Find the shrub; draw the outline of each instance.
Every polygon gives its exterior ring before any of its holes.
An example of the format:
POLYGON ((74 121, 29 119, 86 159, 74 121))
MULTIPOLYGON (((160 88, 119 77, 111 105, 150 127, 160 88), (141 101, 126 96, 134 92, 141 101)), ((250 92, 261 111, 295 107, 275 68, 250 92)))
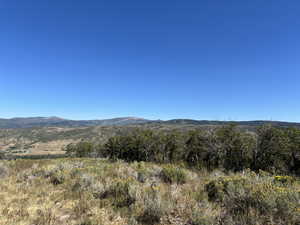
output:
POLYGON ((187 153, 185 159, 188 164, 188 165, 199 168, 200 169, 204 167, 208 168, 209 169, 213 169, 218 166, 218 158, 217 149, 213 148, 209 143, 210 141, 208 136, 206 136, 204 132, 197 130, 189 133, 188 138, 185 144, 187 153))
POLYGON ((52 183, 54 185, 59 185, 64 183, 65 179, 65 177, 63 173, 61 172, 56 172, 58 173, 54 173, 50 175, 50 183, 52 183))
POLYGON ((94 177, 87 174, 81 174, 80 178, 79 176, 75 183, 72 187, 72 191, 78 191, 78 192, 87 190, 91 188, 94 184, 94 177))
POLYGON ((94 177, 87 174, 82 174, 80 178, 80 183, 83 188, 86 189, 92 186, 94 182, 94 177))
POLYGON ((260 169, 265 170, 269 172, 276 173, 288 173, 291 169, 292 153, 290 147, 290 140, 288 136, 284 130, 272 127, 273 126, 263 126, 258 129, 258 147, 257 152, 254 163, 254 167, 256 170, 260 169))
POLYGON ((5 159, 5 153, 4 153, 0 151, 0 160, 3 159, 5 159))
POLYGON ((65 149, 64 149, 68 155, 69 155, 77 157, 86 157, 91 155, 95 148, 93 144, 89 142, 83 141, 80 142, 76 144, 71 144, 67 145, 65 149))
POLYGON ((300 151, 299 153, 300 145, 300 129, 294 128, 288 128, 286 131, 286 133, 289 139, 289 145, 290 151, 292 155, 290 163, 291 170, 300 176, 300 151))
POLYGON ((228 170, 235 171, 240 171, 246 168, 250 168, 253 158, 253 153, 256 147, 256 143, 255 136, 248 133, 239 131, 235 125, 228 125, 230 126, 225 126, 217 130, 217 135, 218 141, 220 145, 220 154, 218 154, 222 156, 222 167, 228 170))
POLYGON ((112 205, 118 208, 124 207, 128 207, 136 201, 135 196, 131 193, 130 188, 130 184, 127 180, 126 182, 118 181, 108 188, 106 191, 102 192, 102 194, 98 195, 94 195, 94 197, 98 197, 99 198, 104 199, 108 198, 112 200, 112 205))
POLYGON ((164 209, 163 209, 159 198, 147 198, 144 203, 145 205, 145 207, 142 214, 138 216, 137 221, 139 221, 141 223, 151 225, 159 223, 161 218, 162 217, 164 213, 164 209))
POLYGON ((238 176, 235 176, 231 177, 222 177, 212 181, 205 185, 205 189, 208 195, 209 200, 212 201, 220 201, 222 202, 225 198, 227 193, 228 193, 233 189, 242 188, 244 184, 245 186, 246 180, 246 179, 242 177, 238 176))
POLYGON ((147 205, 145 210, 142 215, 138 218, 138 222, 139 221, 146 224, 154 224, 159 223, 162 216, 162 211, 160 207, 159 207, 154 203, 147 205))
POLYGON ((236 224, 256 224, 258 220, 260 224, 264 224, 271 220, 276 224, 290 224, 296 225, 299 221, 299 215, 296 211, 296 208, 300 199, 299 194, 294 191, 290 189, 278 188, 267 183, 263 184, 259 184, 254 186, 246 186, 242 189, 235 191, 230 191, 226 197, 224 203, 226 210, 232 217, 236 224))
POLYGON ((296 225, 299 221, 299 214, 296 210, 300 200, 300 197, 294 187, 284 187, 276 186, 272 180, 267 177, 253 179, 250 177, 232 176, 234 177, 222 177, 216 180, 210 182, 206 185, 206 189, 210 201, 219 202, 224 206, 221 220, 223 224, 245 225, 252 224, 266 224, 270 221, 273 221, 273 224, 283 224, 296 225))
POLYGON ((142 183, 145 183, 147 179, 147 174, 143 171, 139 171, 137 175, 137 180, 142 183))
POLYGON ((203 213, 199 212, 193 214, 191 219, 190 219, 186 225, 212 225, 216 224, 216 220, 215 222, 214 218, 210 218, 209 215, 203 215, 203 213))
POLYGON ((133 217, 131 217, 130 219, 129 217, 128 224, 129 225, 138 225, 138 224, 137 220, 133 217))
POLYGON ((72 169, 69 174, 72 179, 75 179, 76 177, 80 177, 81 174, 82 176, 82 171, 80 171, 80 170, 76 168, 77 169, 72 169))
POLYGON ((184 141, 185 141, 182 134, 181 133, 176 131, 172 131, 171 133, 165 134, 159 133, 160 139, 160 143, 162 155, 163 159, 161 160, 164 162, 177 162, 182 160, 184 155, 185 150, 184 147, 184 141))
POLYGON ((94 183, 91 188, 92 194, 94 198, 99 199, 104 199, 102 198, 106 197, 105 191, 106 192, 104 185, 102 183, 96 182, 98 183, 94 183))
POLYGON ((275 175, 274 180, 275 183, 279 183, 285 185, 291 185, 297 180, 293 177, 289 176, 276 176, 275 175))
POLYGON ((0 162, 0 178, 4 178, 9 175, 9 168, 4 164, 0 162))
POLYGON ((163 181, 167 183, 173 183, 182 184, 186 183, 187 179, 187 176, 184 170, 183 169, 172 166, 168 166, 164 168, 163 168, 161 172, 160 176, 163 181))

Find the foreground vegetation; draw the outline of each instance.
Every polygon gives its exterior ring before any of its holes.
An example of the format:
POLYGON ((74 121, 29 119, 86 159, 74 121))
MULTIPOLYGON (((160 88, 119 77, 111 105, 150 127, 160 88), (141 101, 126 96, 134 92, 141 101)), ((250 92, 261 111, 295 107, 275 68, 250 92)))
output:
POLYGON ((120 225, 157 224, 166 225, 170 224, 183 225, 256 225, 260 224, 277 225, 300 225, 300 184, 298 178, 291 176, 277 176, 260 170, 256 173, 246 169, 236 173, 202 169, 193 170, 189 169, 183 164, 162 164, 146 162, 130 162, 118 161, 112 162, 107 160, 86 158, 68 158, 66 159, 36 160, 17 160, 0 162, 0 224, 7 225, 48 225, 64 224, 69 225, 116 224, 120 225))
MULTIPOLYGON (((230 126, 180 129, 149 129, 132 127, 121 130, 117 128, 107 128, 107 135, 101 133, 83 138, 80 132, 80 139, 72 135, 76 131, 72 130, 68 131, 74 139, 74 143, 69 144, 63 149, 69 157, 56 159, 33 159, 0 160, 0 225, 104 225, 108 224, 125 225, 172 225, 300 225, 300 130, 295 128, 277 128, 270 126, 262 126, 250 132, 230 124, 230 126)), ((8 159, 7 154, 1 154, 0 158, 8 159)), ((24 136, 18 138, 23 141, 24 136)), ((67 134, 62 134, 62 139, 67 134)))

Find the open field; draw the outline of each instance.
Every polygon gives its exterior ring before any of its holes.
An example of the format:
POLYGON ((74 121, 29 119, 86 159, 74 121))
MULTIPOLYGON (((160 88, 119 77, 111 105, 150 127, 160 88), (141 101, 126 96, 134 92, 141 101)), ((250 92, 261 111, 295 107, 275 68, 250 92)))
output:
POLYGON ((255 173, 247 170, 237 173, 225 173, 220 170, 216 170, 209 172, 205 170, 190 170, 182 164, 159 164, 140 162, 127 163, 120 161, 112 162, 101 159, 75 159, 26 160, 0 161, 0 225, 7 225, 65 225, 87 225, 98 224, 107 225, 111 224, 122 225, 146 224, 177 225, 253 225, 263 224, 274 225, 300 225, 300 183, 298 178, 287 176, 275 176, 262 171, 255 173))

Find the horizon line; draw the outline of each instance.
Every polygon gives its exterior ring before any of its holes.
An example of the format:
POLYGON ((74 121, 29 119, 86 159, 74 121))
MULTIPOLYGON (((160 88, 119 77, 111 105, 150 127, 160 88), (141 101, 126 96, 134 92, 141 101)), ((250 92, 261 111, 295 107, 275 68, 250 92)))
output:
POLYGON ((84 121, 101 120, 120 119, 128 119, 130 118, 135 119, 139 119, 151 121, 162 121, 181 120, 185 120, 204 121, 208 121, 227 122, 247 122, 258 121, 277 122, 297 123, 300 123, 300 121, 281 120, 265 119, 259 119, 241 120, 237 120, 225 119, 221 120, 217 119, 202 119, 181 117, 165 119, 150 119, 143 117, 133 116, 129 116, 109 117, 100 118, 88 119, 73 119, 64 117, 56 116, 19 116, 15 117, 0 117, 0 119, 8 120, 17 119, 25 119, 38 118, 49 119, 54 118, 63 120, 80 121, 84 121))

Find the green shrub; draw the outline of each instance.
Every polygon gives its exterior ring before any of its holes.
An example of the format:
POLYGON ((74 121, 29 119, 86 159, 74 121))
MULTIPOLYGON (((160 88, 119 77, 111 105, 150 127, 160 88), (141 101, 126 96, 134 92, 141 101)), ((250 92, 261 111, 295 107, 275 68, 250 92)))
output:
POLYGON ((147 179, 147 175, 146 172, 142 171, 139 171, 137 175, 137 180, 142 183, 145 183, 147 179))
POLYGON ((95 152, 95 147, 92 143, 84 141, 82 141, 76 144, 71 144, 67 145, 65 149, 64 149, 68 155, 74 156, 77 157, 87 157, 91 155, 94 150, 95 152))
POLYGON ((0 160, 3 159, 5 159, 5 153, 4 153, 0 151, 0 160))
POLYGON ((256 143, 255 136, 249 133, 242 132, 234 125, 228 125, 230 126, 225 126, 217 130, 216 134, 220 147, 219 151, 220 151, 219 155, 223 158, 221 159, 222 167, 227 170, 234 171, 240 171, 249 167, 250 169, 253 158, 253 153, 256 147, 256 143))
POLYGON ((59 185, 64 183, 65 179, 65 175, 61 172, 56 172, 58 173, 54 173, 50 175, 50 183, 52 183, 54 185, 59 185))
POLYGON ((172 166, 168 166, 164 168, 163 168, 160 174, 160 176, 163 181, 167 183, 173 183, 182 184, 186 183, 187 179, 187 176, 184 170, 183 169, 172 166))
POLYGON ((195 212, 197 213, 193 213, 192 218, 188 221, 188 225, 212 225, 216 224, 216 222, 214 218, 208 217, 211 215, 205 215, 201 212, 195 212))
POLYGON ((199 130, 194 130, 196 131, 191 131, 188 135, 185 145, 186 150, 186 154, 185 159, 189 166, 195 167, 199 169, 206 168, 211 169, 215 169, 213 168, 218 167, 218 160, 219 162, 218 152, 210 144, 210 137, 213 138, 212 136, 207 136, 204 132, 199 130))
POLYGON ((279 183, 285 185, 293 185, 291 184, 295 183, 296 179, 294 177, 288 176, 275 176, 274 178, 274 182, 277 183, 279 183))
POLYGON ((257 170, 261 169, 269 172, 274 173, 285 174, 290 172, 292 168, 290 164, 293 160, 292 156, 291 141, 285 130, 276 128, 271 126, 263 126, 258 129, 258 146, 256 155, 254 163, 254 168, 257 170))
POLYGON ((246 186, 242 189, 235 191, 230 191, 223 202, 227 212, 231 215, 236 224, 256 224, 259 220, 259 224, 265 224, 269 221, 273 221, 275 225, 276 224, 286 224, 295 225, 300 222, 299 214, 296 210, 299 203, 300 198, 298 193, 291 189, 279 188, 267 183, 259 184, 253 186, 246 186))
POLYGON ((145 203, 145 208, 143 212, 137 219, 140 223, 150 225, 157 224, 161 221, 160 220, 164 213, 164 211, 161 205, 159 200, 154 198, 155 199, 147 199, 145 203))
POLYGON ((253 225, 260 224, 268 224, 268 221, 273 221, 273 224, 279 224, 296 225, 300 220, 297 210, 299 206, 300 196, 293 186, 287 186, 281 187, 274 184, 272 177, 266 177, 260 178, 248 177, 234 176, 232 177, 222 177, 210 182, 206 185, 206 189, 210 201, 221 203, 224 211, 222 214, 226 215, 226 218, 221 218, 222 224, 244 225, 253 224, 253 225))
POLYGON ((209 200, 212 201, 222 201, 225 199, 226 195, 231 189, 235 189, 243 187, 243 184, 244 186, 246 182, 245 178, 238 176, 234 176, 232 177, 222 177, 212 181, 205 185, 205 189, 208 195, 209 200))
POLYGON ((104 199, 108 198, 112 200, 112 205, 118 208, 124 207, 128 207, 136 201, 135 196, 134 197, 130 191, 130 183, 126 181, 126 182, 119 181, 117 182, 111 186, 99 196, 96 196, 102 199, 104 199))

